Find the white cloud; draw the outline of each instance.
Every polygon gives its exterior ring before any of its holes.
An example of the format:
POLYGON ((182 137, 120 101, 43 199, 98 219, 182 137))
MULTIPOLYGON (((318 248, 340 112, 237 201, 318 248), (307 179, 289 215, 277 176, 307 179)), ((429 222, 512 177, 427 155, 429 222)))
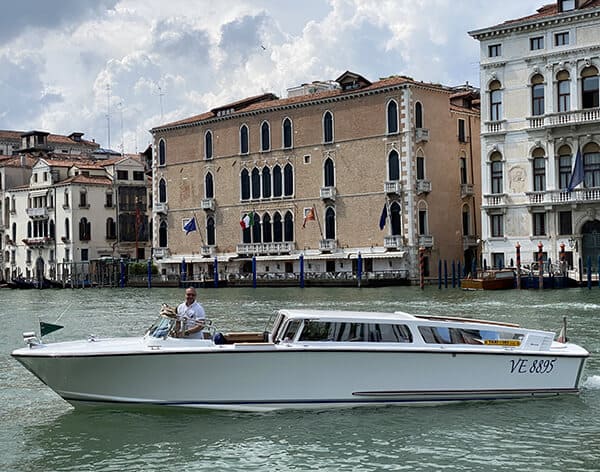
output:
POLYGON ((334 79, 347 68, 374 80, 392 74, 410 75, 416 79, 453 85, 467 81, 478 84, 478 43, 467 35, 467 31, 488 26, 532 13, 544 3, 515 0, 483 5, 479 0, 329 0, 307 0, 297 3, 268 0, 169 0, 64 0, 60 2, 24 0, 11 4, 0 24, 0 97, 4 106, 0 116, 0 129, 42 129, 56 133, 85 132, 88 137, 108 146, 106 85, 110 83, 111 147, 118 148, 121 142, 121 118, 123 123, 123 140, 126 151, 142 150, 151 139, 147 130, 160 124, 204 112, 217 105, 267 91, 283 96, 287 88, 310 81, 334 79))

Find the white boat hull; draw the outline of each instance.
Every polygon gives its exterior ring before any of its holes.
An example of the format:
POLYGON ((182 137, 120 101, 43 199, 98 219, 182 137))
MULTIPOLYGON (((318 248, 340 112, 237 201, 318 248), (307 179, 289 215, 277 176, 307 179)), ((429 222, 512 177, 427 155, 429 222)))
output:
POLYGON ((394 404, 403 405, 451 403, 461 401, 500 400, 577 393, 587 351, 577 347, 532 353, 501 350, 492 353, 474 349, 469 352, 457 352, 450 349, 395 349, 360 347, 328 349, 294 344, 247 344, 216 346, 208 341, 205 347, 176 349, 178 340, 166 340, 166 347, 148 347, 142 338, 130 338, 127 350, 116 351, 112 345, 123 347, 123 340, 100 340, 94 353, 82 355, 76 343, 71 343, 73 348, 60 351, 53 345, 19 349, 13 352, 14 357, 63 398, 76 406, 88 404, 127 404, 253 411, 295 408, 323 408, 394 404))

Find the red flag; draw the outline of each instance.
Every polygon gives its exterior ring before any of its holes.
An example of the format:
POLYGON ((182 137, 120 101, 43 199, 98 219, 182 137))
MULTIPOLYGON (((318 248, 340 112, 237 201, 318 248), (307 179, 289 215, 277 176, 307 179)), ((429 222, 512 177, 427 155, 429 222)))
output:
POLYGON ((305 228, 307 221, 314 221, 315 219, 315 211, 314 207, 311 207, 306 214, 304 218, 304 220, 302 228, 305 228))

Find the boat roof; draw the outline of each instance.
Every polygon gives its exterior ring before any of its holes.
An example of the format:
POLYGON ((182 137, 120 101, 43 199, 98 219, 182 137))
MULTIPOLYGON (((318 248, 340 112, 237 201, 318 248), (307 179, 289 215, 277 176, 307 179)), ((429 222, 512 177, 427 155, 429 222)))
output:
POLYGON ((291 319, 304 319, 308 318, 315 319, 315 318, 331 320, 345 320, 349 321, 364 320, 384 320, 388 321, 411 320, 415 320, 418 318, 410 314, 398 311, 394 313, 384 312, 329 310, 299 309, 283 309, 279 311, 291 319))

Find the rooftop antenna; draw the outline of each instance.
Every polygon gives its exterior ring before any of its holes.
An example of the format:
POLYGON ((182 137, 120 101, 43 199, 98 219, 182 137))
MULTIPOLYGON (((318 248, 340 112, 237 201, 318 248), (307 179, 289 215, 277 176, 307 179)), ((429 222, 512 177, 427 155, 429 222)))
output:
POLYGON ((163 119, 163 102, 162 98, 164 94, 160 85, 157 85, 157 86, 159 93, 160 110, 161 122, 163 119))
POLYGON ((106 114, 107 120, 107 145, 109 150, 111 148, 110 125, 110 116, 111 112, 110 107, 110 97, 111 99, 110 91, 111 89, 110 84, 106 84, 107 100, 107 116, 106 114))
POLYGON ((118 105, 120 112, 120 120, 121 142, 120 146, 121 150, 121 154, 123 157, 124 153, 124 143, 123 122, 123 103, 121 100, 118 105))

